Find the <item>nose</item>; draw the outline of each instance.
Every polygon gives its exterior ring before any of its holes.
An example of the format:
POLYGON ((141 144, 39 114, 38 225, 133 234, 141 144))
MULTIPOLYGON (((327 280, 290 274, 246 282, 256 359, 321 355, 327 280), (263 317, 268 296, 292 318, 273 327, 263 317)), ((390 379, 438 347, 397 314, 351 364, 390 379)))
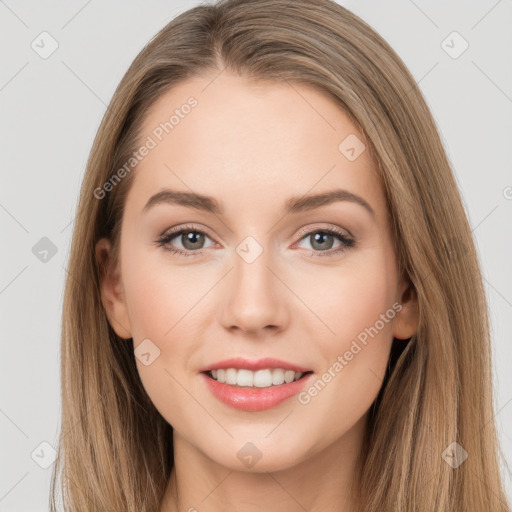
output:
POLYGON ((223 292, 223 298, 219 311, 219 321, 227 329, 231 331, 240 331, 256 335, 268 331, 276 333, 286 328, 289 320, 289 310, 286 302, 291 294, 278 276, 279 272, 269 266, 269 262, 265 250, 255 261, 248 263, 242 258, 235 254, 234 267, 227 277, 223 292))

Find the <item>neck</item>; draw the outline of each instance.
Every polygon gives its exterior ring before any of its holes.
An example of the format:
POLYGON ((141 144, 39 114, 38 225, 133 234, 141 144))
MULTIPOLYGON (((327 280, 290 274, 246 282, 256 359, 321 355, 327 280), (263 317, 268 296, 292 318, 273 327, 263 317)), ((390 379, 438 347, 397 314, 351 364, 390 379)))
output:
POLYGON ((175 431, 173 432, 174 464, 160 512, 238 512, 242 503, 244 512, 295 512, 305 510, 316 512, 330 510, 340 512, 350 512, 357 511, 353 490, 359 456, 364 434, 365 416, 346 434, 324 449, 288 468, 270 472, 257 472, 233 470, 218 464, 198 450, 175 431))

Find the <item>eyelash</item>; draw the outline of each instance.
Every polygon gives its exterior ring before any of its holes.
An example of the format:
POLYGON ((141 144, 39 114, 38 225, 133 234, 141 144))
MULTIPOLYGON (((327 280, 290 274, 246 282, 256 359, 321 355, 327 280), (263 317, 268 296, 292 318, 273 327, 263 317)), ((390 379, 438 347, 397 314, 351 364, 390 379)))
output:
MULTIPOLYGON (((354 246, 356 241, 351 238, 347 237, 344 233, 336 228, 322 228, 309 231, 302 235, 299 241, 301 241, 308 236, 318 233, 333 235, 339 239, 342 243, 342 245, 334 250, 324 251, 310 251, 310 256, 315 257, 334 256, 354 246)), ((204 252, 203 250, 193 251, 185 251, 173 247, 169 244, 171 240, 184 233, 189 232, 202 234, 208 236, 206 232, 193 226, 187 226, 173 230, 162 235, 156 241, 157 245, 167 251, 182 256, 199 256, 204 252)))

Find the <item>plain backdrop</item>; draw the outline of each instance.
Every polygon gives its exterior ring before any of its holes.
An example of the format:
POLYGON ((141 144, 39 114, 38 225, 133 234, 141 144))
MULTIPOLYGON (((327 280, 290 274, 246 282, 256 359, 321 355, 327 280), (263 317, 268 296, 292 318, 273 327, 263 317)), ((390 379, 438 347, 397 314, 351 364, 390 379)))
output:
MULTIPOLYGON (((51 468, 51 450, 56 444, 60 421, 60 327, 63 289, 76 204, 87 158, 97 128, 118 82, 142 46, 176 15, 198 4, 194 1, 30 1, 0 0, 0 127, 1 153, 0 220, 2 240, 0 286, 1 338, 0 373, 0 512, 42 512, 47 510, 51 468)), ((462 194, 482 262, 492 322, 496 417, 503 454, 512 469, 512 236, 512 0, 451 1, 401 0, 383 2, 358 0, 340 2, 369 23, 393 46, 414 75, 430 106, 441 133, 462 194)), ((509 473, 504 472, 508 493, 512 493, 509 473)))

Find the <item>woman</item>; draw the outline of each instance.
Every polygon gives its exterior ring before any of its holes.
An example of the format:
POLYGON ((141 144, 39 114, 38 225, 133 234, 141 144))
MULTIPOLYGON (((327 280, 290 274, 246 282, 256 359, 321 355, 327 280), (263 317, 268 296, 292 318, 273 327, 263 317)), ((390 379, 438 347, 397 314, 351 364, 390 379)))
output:
POLYGON ((398 56, 378 34, 348 10, 328 0, 223 0, 214 5, 201 5, 174 18, 138 55, 116 90, 94 142, 80 196, 65 291, 62 340, 62 432, 52 485, 52 510, 56 510, 57 479, 60 474, 66 511, 258 511, 333 510, 342 511, 509 511, 499 474, 499 451, 493 419, 489 327, 482 278, 466 214, 434 122, 415 81, 398 56))

